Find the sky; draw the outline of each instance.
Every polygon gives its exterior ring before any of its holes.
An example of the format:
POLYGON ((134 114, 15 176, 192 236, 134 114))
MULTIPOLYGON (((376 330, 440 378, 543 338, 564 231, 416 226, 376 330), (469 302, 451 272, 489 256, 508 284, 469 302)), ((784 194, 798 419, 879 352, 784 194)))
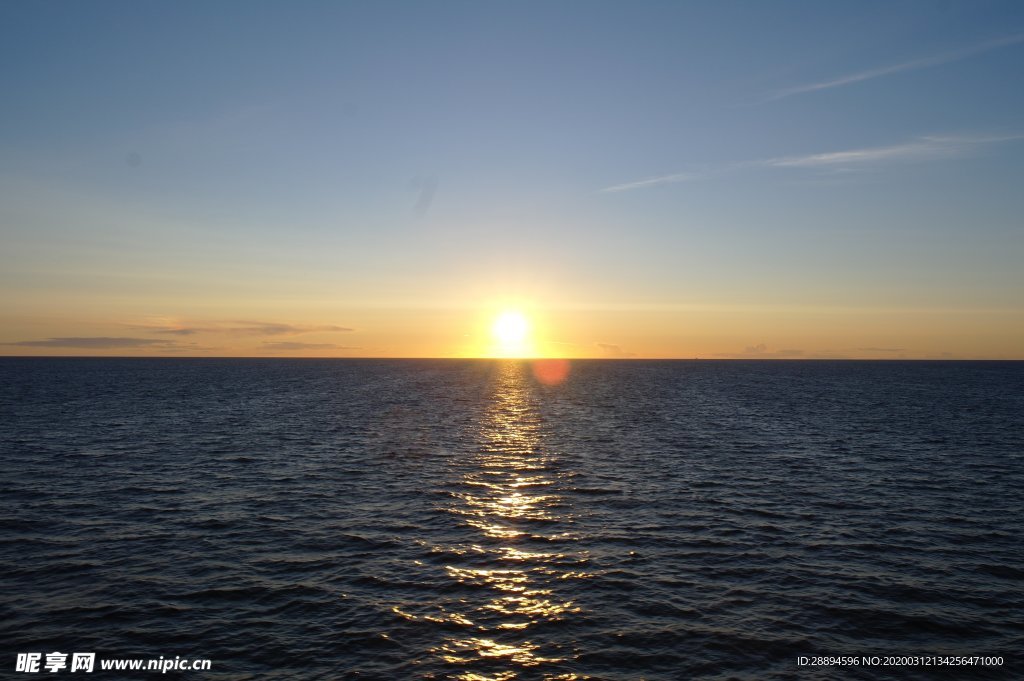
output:
POLYGON ((62 2, 5 0, 0 12, 0 355, 466 357, 508 354, 491 330, 500 314, 517 310, 528 323, 528 354, 583 358, 1024 358, 1024 2, 478 2, 62 2))

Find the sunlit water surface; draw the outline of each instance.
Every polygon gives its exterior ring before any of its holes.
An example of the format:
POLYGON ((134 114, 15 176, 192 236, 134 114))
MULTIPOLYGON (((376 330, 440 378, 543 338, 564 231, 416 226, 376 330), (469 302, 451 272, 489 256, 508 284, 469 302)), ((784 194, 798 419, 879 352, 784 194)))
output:
MULTIPOLYGON (((957 669, 950 678, 1019 678, 1024 671, 1024 540, 1021 529, 1024 441, 1024 363, 724 362, 574 362, 562 382, 537 380, 545 371, 515 361, 153 360, 0 359, 0 444, 3 454, 2 614, 3 663, 11 673, 16 652, 96 651, 100 657, 197 657, 213 659, 212 672, 180 674, 180 679, 528 679, 881 678, 881 669, 812 670, 795 664, 800 655, 1003 655, 1003 669, 957 669)), ((898 678, 935 678, 936 669, 903 669, 898 678)))

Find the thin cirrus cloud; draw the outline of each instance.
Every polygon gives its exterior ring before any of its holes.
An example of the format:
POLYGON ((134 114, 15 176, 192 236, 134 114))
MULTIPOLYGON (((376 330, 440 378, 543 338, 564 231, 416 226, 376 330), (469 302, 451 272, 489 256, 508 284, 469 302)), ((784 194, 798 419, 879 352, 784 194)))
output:
POLYGON ((272 342, 266 341, 262 343, 265 349, 277 351, 288 351, 311 350, 322 349, 345 350, 357 350, 361 348, 354 346, 344 346, 327 343, 309 343, 289 341, 280 341, 272 342))
POLYGON ((898 73, 923 69, 957 61, 985 52, 1024 42, 1024 33, 1018 33, 971 46, 943 53, 883 67, 863 71, 816 83, 811 83, 783 89, 764 99, 764 102, 774 101, 796 95, 840 87, 898 73))
POLYGON ((612 193, 644 188, 657 185, 679 183, 695 180, 704 179, 718 173, 714 173, 709 169, 707 170, 698 172, 678 173, 653 177, 607 187, 600 190, 601 192, 612 193))
POLYGON ((1024 139, 1024 134, 1006 134, 1002 135, 964 135, 924 136, 902 144, 811 154, 742 161, 715 167, 710 167, 700 172, 677 173, 609 186, 598 191, 605 193, 615 193, 645 188, 658 185, 680 183, 707 178, 748 169, 765 168, 843 168, 850 169, 890 163, 919 162, 960 157, 975 153, 985 147, 1024 139))
POLYGON ((234 323, 242 326, 229 327, 225 330, 229 333, 249 335, 294 335, 318 332, 350 332, 355 329, 334 325, 297 325, 281 323, 239 321, 234 323))
POLYGON ((890 162, 903 162, 929 160, 962 156, 973 152, 978 147, 1024 139, 1024 135, 1014 134, 997 136, 925 136, 904 144, 808 155, 776 158, 753 163, 766 166, 781 167, 808 167, 867 164, 890 162))
POLYGON ((186 336, 201 333, 224 333, 238 335, 261 336, 278 336, 299 335, 309 333, 323 333, 352 332, 354 328, 335 325, 299 325, 275 322, 249 321, 244 320, 209 324, 197 324, 163 322, 148 324, 128 324, 130 328, 145 330, 153 333, 186 336))
POLYGON ((162 348, 175 347, 179 345, 172 341, 127 337, 57 337, 39 340, 32 340, 4 343, 4 345, 27 347, 54 348, 79 348, 102 349, 137 348, 162 348))

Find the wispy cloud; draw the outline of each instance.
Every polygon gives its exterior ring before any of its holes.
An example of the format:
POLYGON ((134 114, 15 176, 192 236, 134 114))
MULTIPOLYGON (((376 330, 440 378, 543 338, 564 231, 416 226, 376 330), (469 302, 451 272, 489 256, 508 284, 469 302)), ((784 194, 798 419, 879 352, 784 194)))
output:
POLYGON ((184 327, 182 328, 162 328, 152 329, 155 333, 185 336, 194 334, 205 331, 209 331, 211 329, 184 327))
POLYGON ((300 325, 277 322, 253 321, 244 320, 224 322, 205 322, 201 323, 179 322, 168 320, 156 320, 149 323, 135 324, 126 324, 130 328, 149 331, 153 333, 186 336, 201 333, 223 333, 239 335, 264 336, 279 336, 298 335, 310 333, 329 333, 352 332, 354 328, 335 325, 300 325))
POLYGON ((80 348, 105 349, 155 347, 178 347, 177 343, 165 340, 124 337, 57 337, 40 340, 31 340, 3 343, 3 345, 30 347, 55 348, 80 348))
POLYGON ((690 172, 688 173, 679 173, 655 177, 611 186, 601 189, 600 192, 612 193, 632 190, 662 184, 667 184, 685 182, 706 177, 705 173, 690 172))
POLYGON ((327 343, 309 343, 289 341, 280 341, 276 342, 264 341, 263 346, 265 349, 279 351, 309 350, 316 349, 353 350, 357 350, 361 348, 354 346, 344 346, 327 343))
POLYGON ((631 358, 636 356, 636 353, 624 351, 620 345, 605 343, 596 343, 597 347, 601 348, 608 357, 613 358, 631 358))
POLYGON ((925 136, 911 142, 895 145, 798 156, 782 157, 755 162, 760 165, 778 167, 848 166, 894 162, 920 161, 963 156, 982 146, 1024 139, 1023 134, 996 136, 925 136))
POLYGON ((771 350, 764 342, 755 345, 745 347, 742 352, 724 353, 719 353, 712 356, 727 359, 843 359, 843 355, 834 354, 830 351, 814 352, 807 352, 801 349, 787 349, 771 350))
POLYGON ((599 190, 605 193, 623 192, 657 185, 679 183, 757 168, 829 168, 834 170, 860 168, 888 163, 919 162, 960 157, 976 153, 983 147, 1024 140, 1024 134, 1015 133, 999 135, 954 135, 924 136, 901 144, 810 154, 741 161, 706 169, 702 172, 678 173, 610 186, 599 190))
POLYGON ((806 355, 802 349, 791 349, 771 350, 763 343, 759 344, 745 347, 743 351, 738 353, 727 353, 719 354, 720 357, 737 358, 802 358, 806 355))
POLYGON ((1024 33, 1020 33, 939 54, 841 76, 834 79, 787 88, 779 91, 762 101, 773 101, 800 94, 834 88, 908 71, 918 70, 957 61, 988 51, 1024 42, 1024 33))
POLYGON ((350 332, 355 329, 334 325, 296 325, 284 323, 247 321, 238 321, 233 324, 243 325, 230 327, 224 330, 231 333, 250 335, 294 335, 318 332, 350 332))
POLYGON ((719 353, 712 356, 727 359, 788 359, 792 360, 801 359, 847 359, 846 355, 827 350, 816 351, 807 351, 800 349, 785 349, 773 350, 763 343, 745 347, 742 352, 719 353))

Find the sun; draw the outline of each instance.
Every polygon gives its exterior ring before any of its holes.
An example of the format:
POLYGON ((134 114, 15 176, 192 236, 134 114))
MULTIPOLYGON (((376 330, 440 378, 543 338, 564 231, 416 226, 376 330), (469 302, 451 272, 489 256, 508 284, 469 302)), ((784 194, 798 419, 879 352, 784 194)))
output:
POLYGON ((478 318, 475 337, 478 341, 470 356, 511 359, 528 359, 540 356, 543 345, 539 332, 542 327, 534 316, 532 307, 512 303, 501 305, 490 305, 482 311, 478 318))
POLYGON ((520 311, 509 310, 501 313, 495 320, 492 326, 492 336, 504 350, 513 350, 524 346, 529 335, 530 325, 526 317, 520 311))
POLYGON ((491 326, 492 341, 486 354, 493 357, 514 358, 524 358, 536 356, 536 349, 534 345, 532 324, 527 316, 518 309, 507 308, 495 317, 491 326))

